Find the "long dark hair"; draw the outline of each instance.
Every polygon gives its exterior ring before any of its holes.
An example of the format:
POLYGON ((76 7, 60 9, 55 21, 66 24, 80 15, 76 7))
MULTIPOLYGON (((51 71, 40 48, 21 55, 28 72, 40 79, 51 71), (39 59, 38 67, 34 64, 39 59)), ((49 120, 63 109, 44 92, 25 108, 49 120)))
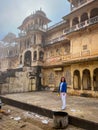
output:
POLYGON ((67 82, 66 81, 65 77, 61 77, 61 82, 62 82, 62 78, 64 78, 64 81, 63 82, 67 82))

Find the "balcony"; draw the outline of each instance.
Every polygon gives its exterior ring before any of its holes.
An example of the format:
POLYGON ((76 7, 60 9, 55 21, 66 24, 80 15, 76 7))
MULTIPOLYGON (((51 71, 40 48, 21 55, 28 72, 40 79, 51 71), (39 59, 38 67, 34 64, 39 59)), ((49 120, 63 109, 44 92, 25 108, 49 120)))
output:
POLYGON ((36 24, 37 25, 33 25, 33 26, 28 28, 28 31, 37 30, 39 30, 43 32, 46 32, 47 28, 43 26, 40 26, 36 24))
POLYGON ((51 39, 51 40, 46 43, 48 44, 52 44, 57 42, 62 41, 67 38, 63 35, 57 37, 53 39, 51 39))
POLYGON ((98 16, 91 18, 85 21, 75 25, 69 28, 67 28, 63 30, 63 34, 68 34, 72 32, 77 31, 88 26, 98 23, 98 16))
POLYGON ((71 11, 73 11, 89 3, 94 1, 96 0, 82 0, 82 1, 77 3, 76 5, 71 7, 71 11))

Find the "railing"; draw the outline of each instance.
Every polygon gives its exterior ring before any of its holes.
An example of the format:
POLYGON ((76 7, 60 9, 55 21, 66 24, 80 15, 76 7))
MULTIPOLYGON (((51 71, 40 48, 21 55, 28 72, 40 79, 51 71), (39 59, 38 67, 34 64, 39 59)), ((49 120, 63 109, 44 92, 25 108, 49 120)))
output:
POLYGON ((88 20, 87 21, 87 22, 89 25, 94 24, 98 22, 98 16, 95 17, 88 20))
POLYGON ((28 31, 37 30, 39 29, 40 30, 44 32, 46 32, 47 28, 43 27, 44 26, 40 26, 36 24, 34 25, 33 26, 28 28, 28 31))
POLYGON ((77 3, 77 5, 71 8, 71 11, 73 11, 89 3, 93 1, 96 1, 94 0, 82 0, 82 1, 77 3))
POLYGON ((68 34, 75 31, 80 30, 82 28, 84 28, 88 26, 93 24, 98 23, 98 16, 91 18, 85 21, 75 25, 69 28, 67 28, 63 30, 63 34, 68 34))
POLYGON ((50 30, 58 26, 64 24, 62 23, 66 23, 66 21, 64 19, 63 21, 59 21, 61 22, 55 24, 55 25, 49 27, 48 30, 50 30))
POLYGON ((47 42, 47 44, 51 44, 61 41, 65 39, 65 37, 66 36, 62 35, 60 36, 59 36, 47 42))

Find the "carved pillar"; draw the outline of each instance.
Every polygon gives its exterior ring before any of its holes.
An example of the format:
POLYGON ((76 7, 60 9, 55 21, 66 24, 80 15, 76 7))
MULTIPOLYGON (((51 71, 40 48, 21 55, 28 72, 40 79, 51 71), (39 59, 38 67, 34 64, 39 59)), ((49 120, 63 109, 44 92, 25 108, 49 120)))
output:
POLYGON ((81 23, 81 16, 79 16, 78 19, 79 23, 81 23))
POLYGON ((72 89, 74 89, 73 86, 73 78, 74 74, 73 76, 73 71, 71 71, 71 83, 72 89))
POLYGON ((90 70, 91 78, 91 90, 94 91, 94 87, 93 80, 93 70, 90 70))
POLYGON ((81 69, 80 72, 80 87, 82 91, 83 89, 82 78, 83 74, 81 69))
POLYGON ((88 12, 88 19, 90 19, 90 9, 88 12))
POLYGON ((72 27, 72 23, 73 19, 70 19, 70 29, 72 27))

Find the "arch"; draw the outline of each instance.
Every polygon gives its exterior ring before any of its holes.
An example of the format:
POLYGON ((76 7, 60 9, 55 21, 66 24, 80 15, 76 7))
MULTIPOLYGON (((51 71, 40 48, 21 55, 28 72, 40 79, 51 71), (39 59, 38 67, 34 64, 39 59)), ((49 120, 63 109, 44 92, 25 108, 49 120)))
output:
POLYGON ((44 56, 44 52, 43 51, 39 51, 39 60, 43 60, 44 56))
POLYGON ((90 18, 97 16, 98 16, 98 8, 93 8, 95 9, 92 9, 90 14, 90 18))
POLYGON ((83 22, 87 20, 88 18, 88 14, 87 13, 83 13, 81 16, 81 22, 83 22))
POLYGON ((24 66, 31 66, 31 62, 32 58, 31 55, 31 51, 27 51, 26 53, 25 51, 24 58, 24 66))
POLYGON ((33 60, 37 60, 37 51, 34 51, 33 56, 33 60))
POLYGON ((83 70, 82 85, 84 90, 91 90, 91 80, 90 71, 87 69, 83 70))
POLYGON ((97 67, 94 71, 93 75, 93 79, 94 89, 96 91, 98 91, 98 69, 97 67))
POLYGON ((79 23, 78 17, 75 17, 72 22, 72 26, 73 26, 79 23))
POLYGON ((81 87, 80 82, 80 74, 79 70, 75 70, 73 76, 73 87, 74 89, 78 89, 78 91, 81 87))

